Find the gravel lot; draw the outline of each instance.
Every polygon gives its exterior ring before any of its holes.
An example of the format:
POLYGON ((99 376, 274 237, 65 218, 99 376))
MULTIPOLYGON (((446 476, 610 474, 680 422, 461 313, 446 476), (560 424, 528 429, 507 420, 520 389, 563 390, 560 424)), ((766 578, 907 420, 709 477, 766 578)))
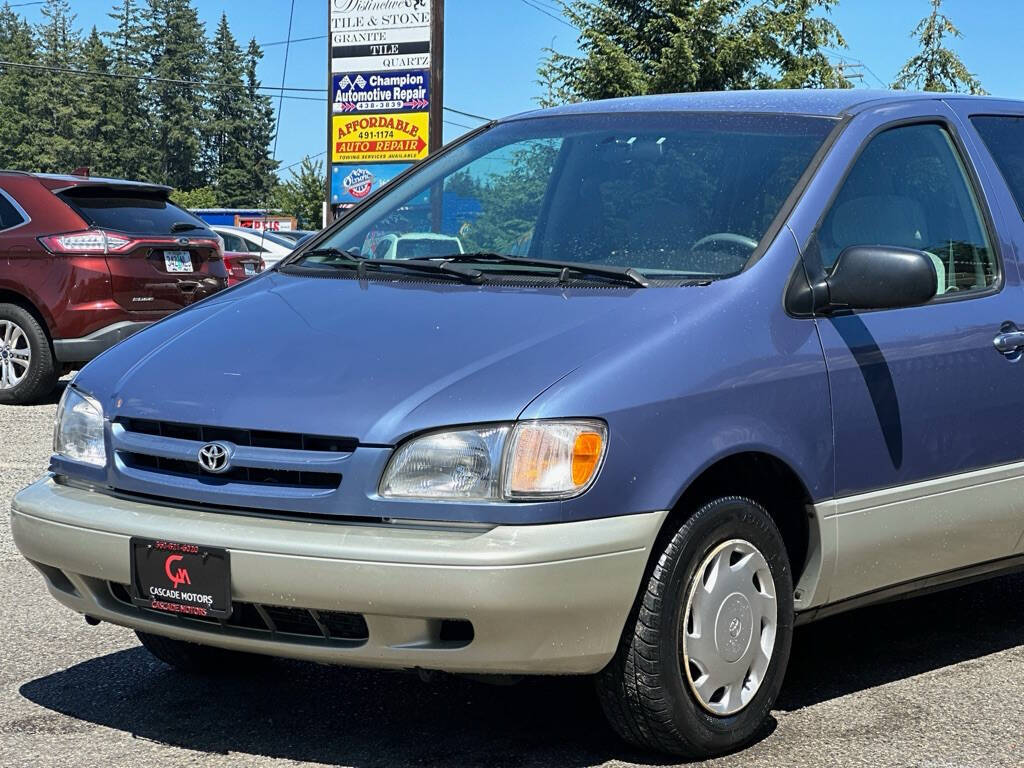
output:
MULTIPOLYGON (((93 628, 49 598, 37 573, 15 552, 5 514, 0 529, 0 766, 133 766, 329 764, 351 766, 564 766, 672 764, 655 756, 634 753, 610 736, 585 679, 533 680, 502 688, 449 677, 427 685, 411 675, 274 662, 251 678, 211 681, 182 676, 148 656, 128 630, 106 625, 93 628)), ((1024 574, 896 604, 859 611, 797 630, 790 668, 770 734, 747 751, 707 764, 717 766, 1024 766, 1024 574)), ((24 408, 0 407, 0 510, 7 510, 12 494, 45 471, 55 404, 24 408)))

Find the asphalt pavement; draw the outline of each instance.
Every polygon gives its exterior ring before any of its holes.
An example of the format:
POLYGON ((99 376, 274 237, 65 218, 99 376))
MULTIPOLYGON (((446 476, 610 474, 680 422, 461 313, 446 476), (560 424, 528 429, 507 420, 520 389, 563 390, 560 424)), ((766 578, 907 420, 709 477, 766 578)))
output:
MULTIPOLYGON (((631 750, 609 734, 587 679, 535 679, 501 687, 449 676, 427 683, 410 674, 334 668, 274 660, 243 678, 212 680, 181 675, 147 655, 129 630, 104 624, 94 628, 47 596, 40 576, 15 551, 6 514, 1 515, 0 528, 0 766, 132 766, 246 766, 293 765, 488 767, 672 765, 672 760, 631 750)), ((916 766, 922 768, 1024 767, 1024 575, 1016 575, 937 594, 849 613, 797 630, 790 669, 768 734, 750 749, 706 764, 716 766, 916 766)), ((0 407, 0 510, 8 509, 11 496, 46 470, 56 401, 33 407, 0 407)))

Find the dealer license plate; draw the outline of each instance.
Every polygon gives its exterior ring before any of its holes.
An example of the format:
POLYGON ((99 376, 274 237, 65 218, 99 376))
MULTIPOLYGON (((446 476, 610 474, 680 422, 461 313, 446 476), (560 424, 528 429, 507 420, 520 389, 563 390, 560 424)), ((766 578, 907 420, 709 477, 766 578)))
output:
POLYGON ((167 273, 188 273, 193 272, 193 268, 190 251, 164 251, 165 265, 167 273))
POLYGON ((229 555, 228 550, 183 543, 132 537, 130 544, 131 570, 131 595, 135 604, 156 610, 188 616, 227 618, 231 614, 230 573, 229 555))

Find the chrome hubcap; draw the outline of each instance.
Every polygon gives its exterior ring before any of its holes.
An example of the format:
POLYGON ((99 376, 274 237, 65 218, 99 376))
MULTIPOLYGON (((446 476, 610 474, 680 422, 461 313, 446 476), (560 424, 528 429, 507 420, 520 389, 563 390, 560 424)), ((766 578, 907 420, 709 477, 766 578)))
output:
POLYGON ((9 320, 0 320, 0 389, 10 389, 18 385, 27 375, 31 361, 31 350, 28 339, 21 327, 9 320))
POLYGON ((766 558, 751 544, 739 538, 721 544, 709 553, 697 571, 689 590, 682 626, 682 661, 689 685, 700 704, 714 715, 731 715, 743 709, 759 690, 772 658, 777 633, 777 609, 775 585, 766 558))

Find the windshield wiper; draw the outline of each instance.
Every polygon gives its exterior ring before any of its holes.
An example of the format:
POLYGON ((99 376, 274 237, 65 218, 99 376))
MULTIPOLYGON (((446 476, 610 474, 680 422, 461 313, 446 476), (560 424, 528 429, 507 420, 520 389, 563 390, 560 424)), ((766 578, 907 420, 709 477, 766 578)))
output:
POLYGON ((171 232, 180 232, 205 228, 203 226, 192 222, 181 221, 179 222, 175 222, 170 226, 171 232))
POLYGON ((359 277, 363 277, 369 269, 379 272, 385 272, 391 269, 404 269, 416 272, 438 274, 455 278, 468 283, 477 284, 485 282, 484 274, 479 270, 466 267, 447 261, 442 262, 410 259, 371 259, 346 251, 335 249, 319 249, 304 253, 298 260, 282 265, 277 269, 288 274, 313 274, 326 268, 338 268, 355 269, 359 277), (332 262, 315 262, 303 265, 304 257, 317 255, 340 256, 345 260, 332 262))
POLYGON ((539 267, 559 270, 559 283, 568 282, 571 273, 608 278, 627 283, 636 287, 646 288, 649 284, 648 279, 635 268, 567 261, 523 258, 492 252, 477 252, 446 255, 432 258, 442 259, 444 263, 472 263, 485 262, 539 267))

